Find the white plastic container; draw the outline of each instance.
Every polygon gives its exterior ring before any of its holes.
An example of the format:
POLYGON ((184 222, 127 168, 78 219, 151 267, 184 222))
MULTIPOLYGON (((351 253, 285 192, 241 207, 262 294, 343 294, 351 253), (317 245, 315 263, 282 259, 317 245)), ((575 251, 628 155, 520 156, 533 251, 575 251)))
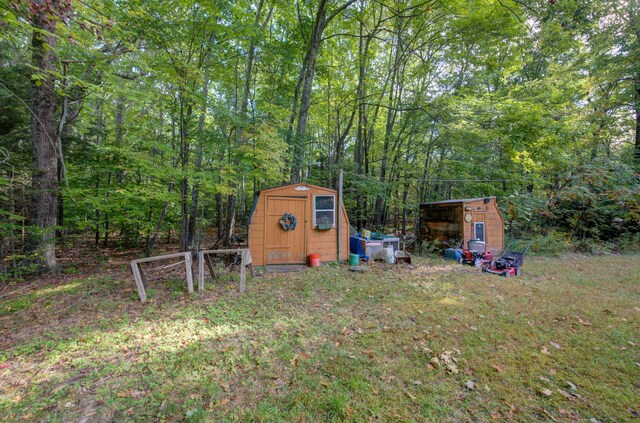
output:
POLYGON ((365 254, 372 260, 384 260, 384 252, 383 247, 381 241, 367 241, 365 248, 365 254))
POLYGON ((384 258, 386 263, 390 264, 394 264, 395 262, 395 257, 394 250, 392 246, 391 246, 384 248, 384 258))

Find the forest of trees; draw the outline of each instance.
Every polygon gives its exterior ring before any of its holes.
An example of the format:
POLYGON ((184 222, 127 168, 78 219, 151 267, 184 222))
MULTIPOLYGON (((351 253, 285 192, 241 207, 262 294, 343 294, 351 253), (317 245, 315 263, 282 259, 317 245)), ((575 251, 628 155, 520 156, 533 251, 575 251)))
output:
POLYGON ((344 170, 345 202, 353 227, 414 232, 417 204, 441 199, 497 195, 510 233, 543 236, 580 245, 603 242, 629 246, 640 243, 640 0, 313 0, 308 2, 275 0, 170 0, 154 2, 138 0, 0 0, 0 265, 6 278, 28 267, 57 270, 56 250, 70 237, 89 239, 98 246, 115 244, 136 248, 148 255, 167 238, 179 239, 180 250, 197 249, 205 233, 221 245, 229 245, 246 224, 255 191, 299 180, 335 188, 340 168, 344 170))

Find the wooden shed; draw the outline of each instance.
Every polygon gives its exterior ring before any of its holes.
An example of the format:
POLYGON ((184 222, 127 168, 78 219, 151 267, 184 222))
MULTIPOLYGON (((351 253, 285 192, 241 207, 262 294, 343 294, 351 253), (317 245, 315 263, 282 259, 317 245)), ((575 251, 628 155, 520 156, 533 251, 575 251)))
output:
POLYGON ((338 213, 338 193, 334 190, 304 183, 299 183, 259 191, 256 196, 249 220, 248 241, 253 263, 257 265, 284 264, 299 264, 306 263, 308 254, 319 254, 322 262, 338 260, 338 235, 337 218, 342 220, 342 260, 347 260, 349 252, 349 221, 344 205, 338 213), (279 221, 287 213, 294 216, 297 221, 295 229, 285 230, 279 221))
POLYGON ((486 243, 486 249, 495 252, 502 252, 504 248, 504 220, 497 206, 496 197, 462 199, 420 204, 419 240, 423 241, 432 242, 436 240, 442 242, 447 241, 464 240, 464 248, 468 248, 468 239, 480 239, 486 243))

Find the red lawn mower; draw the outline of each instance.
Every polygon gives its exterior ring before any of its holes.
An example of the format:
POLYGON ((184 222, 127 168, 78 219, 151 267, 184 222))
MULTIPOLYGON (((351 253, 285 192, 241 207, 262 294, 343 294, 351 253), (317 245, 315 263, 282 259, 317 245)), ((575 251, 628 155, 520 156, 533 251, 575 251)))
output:
POLYGON ((529 239, 513 239, 509 244, 500 258, 483 267, 481 271, 485 272, 500 275, 505 277, 518 276, 520 275, 524 257, 528 251, 533 241, 529 239), (521 251, 521 252, 516 251, 516 248, 521 251))
POLYGON ((485 243, 477 239, 470 239, 468 242, 469 249, 461 249, 461 256, 459 259, 460 264, 469 264, 473 265, 478 268, 491 263, 493 259, 493 255, 491 251, 485 251, 485 243))

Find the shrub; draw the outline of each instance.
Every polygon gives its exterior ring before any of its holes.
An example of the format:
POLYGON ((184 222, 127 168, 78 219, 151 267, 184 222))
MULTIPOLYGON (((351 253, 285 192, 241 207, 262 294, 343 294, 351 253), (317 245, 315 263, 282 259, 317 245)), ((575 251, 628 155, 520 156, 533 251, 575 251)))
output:
POLYGON ((532 237, 531 253, 541 254, 556 255, 572 251, 574 247, 566 234, 559 231, 552 230, 546 234, 532 237))

